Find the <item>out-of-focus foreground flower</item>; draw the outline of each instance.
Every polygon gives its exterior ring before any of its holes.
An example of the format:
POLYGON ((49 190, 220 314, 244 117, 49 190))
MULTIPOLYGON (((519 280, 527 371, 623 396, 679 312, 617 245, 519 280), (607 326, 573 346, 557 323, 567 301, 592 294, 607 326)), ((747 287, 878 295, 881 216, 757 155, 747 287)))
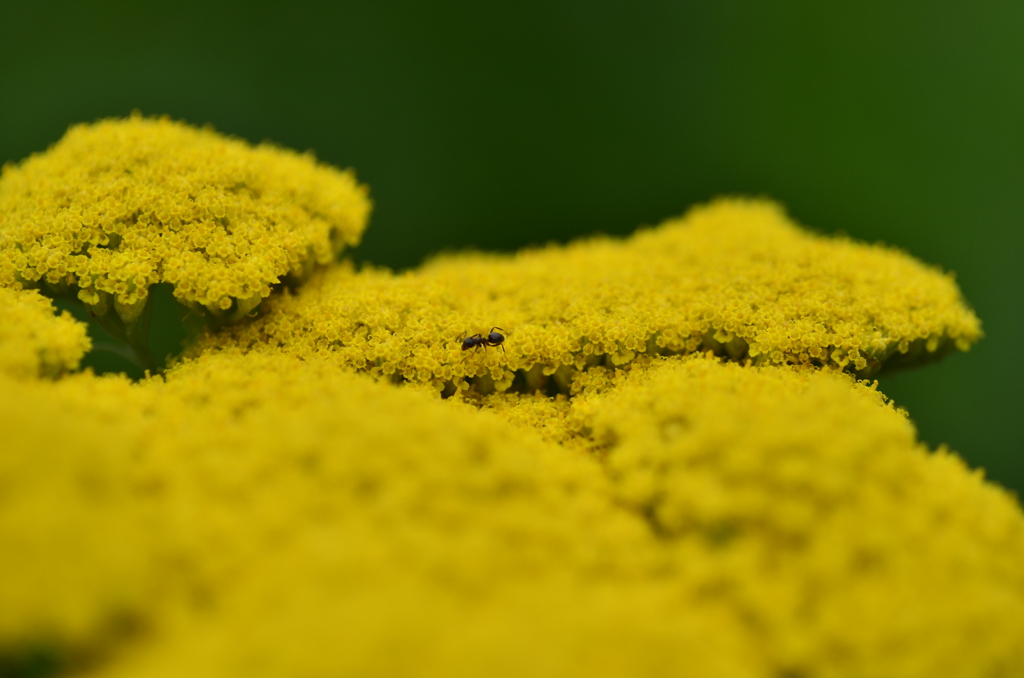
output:
MULTIPOLYGON (((254 315, 215 325, 166 373, 133 383, 123 377, 71 372, 89 346, 81 327, 25 285, 58 296, 61 283, 21 266, 0 285, 0 402, 0 674, 131 676, 379 675, 1012 676, 1024 673, 1024 514, 1014 499, 946 450, 926 450, 907 417, 859 375, 928 362, 980 338, 980 325, 950 278, 894 250, 806 234, 766 202, 722 201, 624 241, 594 240, 510 256, 452 255, 404 275, 340 265, 310 274, 299 257, 243 294, 206 289, 217 276, 189 276, 184 301, 267 297, 254 315), (461 350, 459 335, 482 333, 500 326, 505 343, 461 350), (290 286, 274 285, 288 271, 298 274, 290 286)), ((72 129, 69 139, 135 134, 133 145, 90 146, 95 166, 123 167, 134 145, 150 148, 163 177, 147 189, 158 203, 163 184, 187 212, 203 190, 187 163, 175 166, 176 144, 225 144, 224 164, 253 162, 253 150, 173 123, 134 118, 72 129), (187 196, 176 192, 177 168, 193 179, 187 196)), ((3 176, 0 242, 14 261, 80 218, 80 203, 47 204, 49 230, 27 227, 32 197, 21 172, 80 196, 102 192, 109 175, 66 177, 57 161, 68 140, 3 176)), ((313 208, 285 170, 262 177, 261 189, 290 220, 248 231, 220 224, 240 255, 217 260, 217 271, 245 270, 247 233, 328 233, 326 207, 313 208)), ((206 227, 157 219, 146 228, 150 242, 178 232, 187 240, 206 227)), ((310 260, 324 264, 336 249, 305 235, 310 260)), ((331 220, 357 224, 367 203, 360 197, 331 220)), ((112 249, 151 264, 153 249, 120 246, 112 249)), ((95 247, 81 244, 69 260, 88 267, 95 247)), ((76 294, 89 305, 108 269, 76 294)), ((311 172, 328 172, 282 151, 269 151, 311 172)), ((203 161, 209 176, 220 176, 215 153, 203 161)), ((163 258, 150 282, 170 281, 163 258)))

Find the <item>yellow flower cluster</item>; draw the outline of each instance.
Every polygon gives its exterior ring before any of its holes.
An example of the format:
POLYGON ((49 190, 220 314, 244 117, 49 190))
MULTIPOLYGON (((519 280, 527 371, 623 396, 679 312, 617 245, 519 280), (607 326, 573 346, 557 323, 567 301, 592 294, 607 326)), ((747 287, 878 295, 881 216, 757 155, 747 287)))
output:
POLYGON ((596 454, 577 452, 455 400, 445 401, 338 371, 331 360, 266 353, 227 351, 181 364, 166 375, 139 383, 82 374, 55 382, 0 379, 0 405, 13 445, 0 459, 0 610, 0 658, 49 647, 69 671, 87 668, 96 676, 447 675, 673 675, 730 676, 827 675, 969 676, 1010 675, 1024 666, 1024 517, 1012 499, 944 452, 930 454, 916 442, 912 426, 875 391, 835 372, 786 367, 744 367, 704 356, 661 358, 623 376, 613 388, 558 402, 565 428, 592 441, 596 454))
POLYGON ((843 367, 864 377, 884 368, 931 361, 958 347, 964 351, 981 336, 978 318, 965 306, 953 279, 893 249, 812 235, 794 226, 773 203, 742 200, 722 200, 625 240, 600 239, 506 256, 463 254, 436 260, 418 271, 398 276, 380 270, 331 269, 296 293, 269 299, 267 313, 256 321, 209 338, 205 346, 282 347, 298 356, 329 353, 342 365, 386 378, 430 383, 450 393, 475 378, 482 392, 507 390, 518 376, 522 391, 574 392, 572 384, 593 366, 619 368, 640 356, 707 351, 756 364, 794 364, 843 367), (460 334, 488 333, 492 326, 502 327, 508 339, 501 348, 479 347, 467 353, 460 350, 460 334))
POLYGON ((241 141, 165 119, 152 119, 135 116, 72 127, 58 144, 16 166, 6 166, 0 179, 0 286, 42 286, 55 294, 74 292, 100 316, 113 306, 126 324, 141 315, 151 285, 169 282, 179 300, 217 315, 241 316, 253 309, 285 275, 304 276, 313 265, 329 264, 344 245, 358 244, 370 210, 365 187, 357 184, 352 174, 317 164, 313 158, 267 145, 252 147, 241 141))
POLYGON ((76 321, 66 312, 56 317, 52 302, 35 291, 21 291, 0 287, 0 373, 21 377, 56 376, 78 367, 82 358, 92 347, 84 325, 76 321))
POLYGON ((452 254, 405 274, 330 264, 343 245, 357 242, 370 206, 355 179, 288 151, 246 144, 165 120, 135 118, 73 128, 52 150, 3 171, 0 190, 0 675, 241 676, 315 675, 831 677, 1011 677, 1024 672, 1024 515, 1014 499, 944 449, 932 453, 918 442, 911 422, 860 376, 922 363, 978 341, 981 327, 951 278, 895 250, 807 234, 766 201, 722 200, 624 240, 598 239, 504 256, 452 254), (89 344, 83 328, 40 295, 74 293, 139 352, 145 335, 132 329, 156 283, 170 283, 178 300, 222 318, 167 373, 142 380, 62 373, 75 368, 89 344), (284 275, 301 284, 272 291, 284 275))

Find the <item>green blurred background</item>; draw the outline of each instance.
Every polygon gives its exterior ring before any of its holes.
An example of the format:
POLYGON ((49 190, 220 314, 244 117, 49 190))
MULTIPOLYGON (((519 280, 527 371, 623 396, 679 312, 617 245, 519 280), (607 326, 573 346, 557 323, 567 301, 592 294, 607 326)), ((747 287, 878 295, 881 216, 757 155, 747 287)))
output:
POLYGON ((885 378, 882 389, 909 410, 929 444, 947 443, 1003 485, 1024 491, 1022 356, 1015 343, 1024 328, 1024 2, 822 3, 818 2, 610 3, 592 2, 147 2, 0 2, 0 162, 16 161, 57 141, 69 124, 131 112, 162 113, 256 141, 268 139, 355 170, 370 186, 377 207, 358 259, 398 268, 414 266, 433 251, 466 247, 505 250, 597 232, 625 234, 722 193, 767 195, 783 202, 798 221, 824 231, 891 243, 957 274, 959 283, 983 320, 987 338, 968 354, 955 355, 939 365, 885 378))

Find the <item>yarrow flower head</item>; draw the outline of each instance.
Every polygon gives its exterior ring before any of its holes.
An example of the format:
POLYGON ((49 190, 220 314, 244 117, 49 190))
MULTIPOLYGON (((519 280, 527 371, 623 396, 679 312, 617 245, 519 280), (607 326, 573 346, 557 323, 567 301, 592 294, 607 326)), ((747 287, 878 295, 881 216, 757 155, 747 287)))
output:
POLYGON ((549 389, 570 393, 573 383, 592 382, 603 368, 618 369, 640 357, 709 351, 741 362, 839 367, 864 376, 940 358, 956 348, 965 350, 982 336, 978 319, 963 301, 952 278, 895 250, 813 235, 795 226, 772 202, 725 199, 622 241, 604 238, 506 256, 467 254, 444 257, 400 277, 380 270, 332 269, 297 292, 269 299, 265 314, 255 321, 207 338, 203 346, 281 347, 297 355, 328 353, 345 366, 386 378, 432 383, 440 390, 469 387, 468 379, 484 390, 508 390, 518 376, 521 391, 549 389), (501 349, 461 351, 459 333, 485 333, 496 324, 512 333, 501 349))
POLYGON ((0 286, 38 287, 46 293, 76 297, 116 335, 131 335, 146 306, 152 286, 163 282, 173 286, 175 298, 193 310, 232 322, 250 312, 286 277, 301 279, 315 267, 329 264, 343 247, 358 244, 370 211, 366 188, 356 183, 353 174, 319 164, 311 157, 265 144, 258 146, 166 119, 135 116, 72 127, 64 138, 47 151, 14 166, 6 166, 0 179, 0 286))

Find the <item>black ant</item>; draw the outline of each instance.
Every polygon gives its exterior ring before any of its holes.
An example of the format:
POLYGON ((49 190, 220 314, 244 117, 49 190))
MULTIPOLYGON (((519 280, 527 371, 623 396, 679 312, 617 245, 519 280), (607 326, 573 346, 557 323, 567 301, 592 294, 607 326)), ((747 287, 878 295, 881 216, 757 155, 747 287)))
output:
POLYGON ((465 332, 459 337, 462 341, 460 350, 464 351, 482 346, 501 347, 504 353, 503 343, 506 336, 494 330, 506 331, 501 328, 496 326, 491 328, 486 337, 478 333, 464 338, 465 332))

